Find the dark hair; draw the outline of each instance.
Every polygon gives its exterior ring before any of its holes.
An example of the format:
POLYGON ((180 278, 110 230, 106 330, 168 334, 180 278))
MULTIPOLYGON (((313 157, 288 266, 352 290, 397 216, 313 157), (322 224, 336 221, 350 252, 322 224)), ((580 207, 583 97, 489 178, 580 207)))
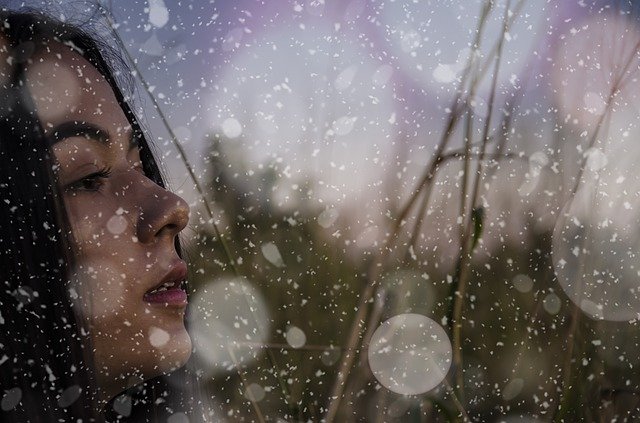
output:
MULTIPOLYGON (((8 69, 0 72, 0 376, 0 421, 102 421, 121 418, 108 405, 106 416, 98 409, 97 392, 89 334, 81 318, 73 309, 70 293, 69 270, 74 264, 74 245, 68 220, 54 173, 55 160, 35 111, 24 80, 25 65, 33 54, 53 40, 68 45, 84 57, 105 77, 138 137, 143 168, 149 178, 164 187, 162 175, 138 121, 116 78, 117 74, 105 58, 118 62, 118 55, 79 28, 33 12, 0 11, 0 34, 9 51, 8 69)), ((169 385, 161 378, 157 378, 129 391, 134 408, 129 419, 136 421, 152 421, 157 405, 154 396, 169 394, 169 385)), ((184 392, 172 399, 184 408, 189 399, 184 392)), ((174 376, 188 380, 183 371, 174 376)))

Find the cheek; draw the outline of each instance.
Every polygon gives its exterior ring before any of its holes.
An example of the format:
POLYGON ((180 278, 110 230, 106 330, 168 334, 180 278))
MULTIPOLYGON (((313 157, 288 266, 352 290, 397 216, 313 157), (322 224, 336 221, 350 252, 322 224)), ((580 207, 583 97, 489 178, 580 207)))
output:
POLYGON ((140 270, 140 264, 134 255, 134 241, 130 232, 132 225, 124 214, 99 199, 79 196, 70 199, 66 202, 72 227, 76 250, 78 254, 76 267, 73 271, 78 293, 82 299, 80 306, 83 314, 93 321, 108 321, 115 317, 126 315, 134 305, 134 299, 138 297, 134 289, 138 282, 136 278, 140 270))
POLYGON ((137 241, 131 215, 121 208, 125 202, 122 197, 109 197, 98 194, 68 198, 66 203, 78 252, 77 265, 72 274, 77 285, 77 298, 75 302, 91 326, 97 363, 116 372, 126 371, 127 366, 142 369, 145 374, 154 375, 161 371, 167 371, 185 363, 191 352, 191 342, 184 326, 184 316, 177 312, 149 307, 144 301, 143 296, 147 289, 156 282, 157 277, 166 273, 169 269, 170 262, 158 262, 145 245, 137 241))
POLYGON ((102 196, 97 195, 91 198, 80 195, 66 200, 66 204, 73 231, 73 235, 78 248, 83 254, 90 254, 92 250, 99 249, 102 256, 117 254, 127 250, 130 245, 136 243, 135 228, 129 208, 122 207, 122 199, 119 205, 114 201, 102 196))
POLYGON ((134 283, 123 269, 107 260, 100 260, 94 257, 90 258, 80 257, 72 274, 74 279, 77 293, 77 305, 84 316, 88 317, 93 323, 102 322, 108 322, 114 319, 120 319, 131 312, 134 305, 134 296, 131 289, 134 283))

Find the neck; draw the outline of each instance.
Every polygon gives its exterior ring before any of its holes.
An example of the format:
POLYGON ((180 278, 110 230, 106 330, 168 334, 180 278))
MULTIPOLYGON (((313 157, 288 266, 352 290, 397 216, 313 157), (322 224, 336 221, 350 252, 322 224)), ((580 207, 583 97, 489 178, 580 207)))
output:
POLYGON ((143 382, 144 378, 139 373, 129 374, 121 374, 116 377, 110 376, 101 372, 98 376, 98 396, 97 396, 100 408, 104 409, 110 401, 127 389, 143 382))

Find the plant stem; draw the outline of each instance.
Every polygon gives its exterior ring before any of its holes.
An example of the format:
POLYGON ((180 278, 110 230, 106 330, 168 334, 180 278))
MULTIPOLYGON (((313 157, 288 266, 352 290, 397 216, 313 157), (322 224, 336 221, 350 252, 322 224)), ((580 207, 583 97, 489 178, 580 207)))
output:
POLYGON ((359 304, 348 336, 345 348, 346 354, 340 364, 338 372, 331 391, 326 418, 326 422, 333 422, 337 415, 344 390, 345 385, 356 355, 361 352, 356 348, 364 326, 376 324, 375 322, 367 321, 368 307, 375 291, 380 273, 404 222, 424 188, 430 185, 443 158, 443 154, 450 140, 454 129, 460 117, 461 108, 459 104, 469 75, 472 62, 475 58, 477 49, 490 8, 491 2, 487 1, 483 6, 477 28, 474 43, 475 48, 468 58, 468 62, 451 105, 448 119, 431 161, 405 206, 401 210, 392 229, 391 235, 386 239, 378 259, 372 261, 372 265, 368 274, 368 278, 360 298, 359 304))
POLYGON ((248 390, 248 386, 246 378, 242 370, 233 350, 233 345, 229 343, 228 350, 230 355, 238 372, 242 384, 245 390, 246 395, 251 403, 257 418, 260 423, 264 423, 265 421, 264 417, 261 410, 252 393, 248 390))
MULTIPOLYGON (((451 321, 453 358, 452 362, 454 373, 455 387, 461 400, 464 401, 464 389, 462 343, 462 315, 464 307, 467 283, 471 269, 473 222, 470 219, 464 227, 461 251, 457 268, 458 274, 454 285, 452 315, 451 321)), ((483 171, 483 164, 485 156, 494 104, 501 56, 504 40, 504 35, 508 30, 508 19, 511 1, 508 0, 505 7, 502 32, 499 41, 496 55, 487 115, 484 124, 481 147, 469 208, 475 207, 480 188, 480 184, 483 171)), ((467 178, 466 173, 463 178, 467 178)))

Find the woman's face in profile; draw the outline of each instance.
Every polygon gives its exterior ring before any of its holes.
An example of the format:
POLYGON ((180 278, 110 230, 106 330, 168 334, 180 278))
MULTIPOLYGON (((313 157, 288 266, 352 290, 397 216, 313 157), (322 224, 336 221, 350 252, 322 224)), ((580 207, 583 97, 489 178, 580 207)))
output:
POLYGON ((184 364, 191 353, 191 342, 183 324, 187 297, 180 284, 186 277, 186 267, 177 254, 174 244, 176 235, 187 225, 189 209, 185 201, 154 183, 143 172, 139 151, 129 123, 110 86, 99 72, 86 60, 67 46, 52 42, 47 50, 35 54, 27 67, 27 81, 38 115, 48 137, 55 141, 53 149, 59 166, 56 171, 64 193, 64 199, 78 253, 76 269, 72 269, 72 278, 78 282, 77 292, 71 292, 71 297, 90 322, 98 381, 108 397, 137 381, 152 377, 184 364), (165 281, 168 289, 161 287, 165 281))

